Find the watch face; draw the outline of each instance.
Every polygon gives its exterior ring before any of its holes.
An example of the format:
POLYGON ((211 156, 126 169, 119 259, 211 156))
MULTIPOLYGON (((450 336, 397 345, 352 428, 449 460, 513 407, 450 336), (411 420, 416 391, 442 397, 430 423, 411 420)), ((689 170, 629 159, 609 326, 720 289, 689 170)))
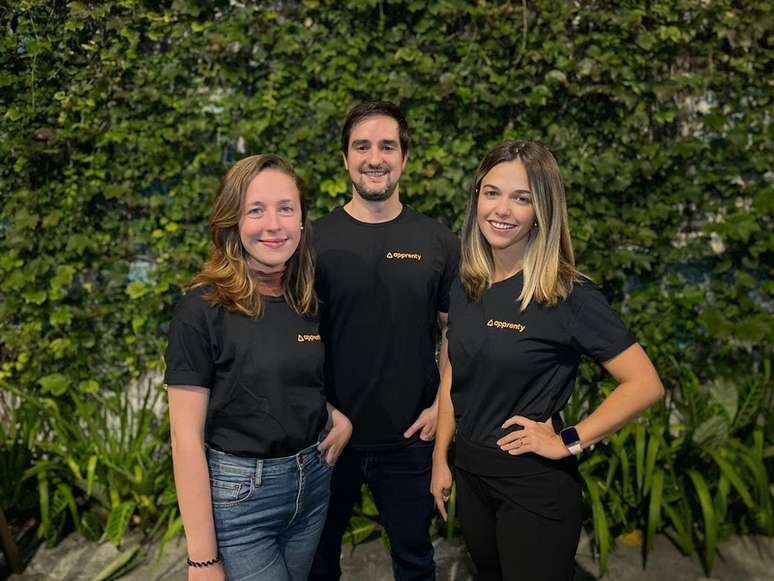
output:
POLYGON ((577 431, 574 427, 567 427, 560 432, 560 435, 564 444, 569 447, 571 445, 579 442, 579 437, 577 431))

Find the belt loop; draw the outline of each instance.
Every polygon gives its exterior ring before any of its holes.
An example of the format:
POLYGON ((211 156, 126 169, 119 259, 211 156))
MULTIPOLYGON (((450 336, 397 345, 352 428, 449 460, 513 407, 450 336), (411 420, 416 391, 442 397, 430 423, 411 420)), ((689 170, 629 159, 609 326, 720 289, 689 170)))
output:
POLYGON ((264 461, 261 459, 256 459, 255 473, 254 478, 256 486, 261 486, 263 465, 264 461))

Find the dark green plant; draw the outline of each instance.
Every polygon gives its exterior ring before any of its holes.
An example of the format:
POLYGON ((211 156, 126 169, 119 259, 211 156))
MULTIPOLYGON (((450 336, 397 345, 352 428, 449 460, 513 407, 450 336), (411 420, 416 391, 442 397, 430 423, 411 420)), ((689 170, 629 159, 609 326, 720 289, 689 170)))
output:
POLYGON ((146 381, 106 397, 94 385, 71 394, 71 402, 76 412, 75 416, 65 417, 62 413, 62 401, 46 398, 27 401, 28 408, 47 416, 50 432, 35 447, 45 455, 24 473, 24 479, 36 478, 41 516, 39 535, 50 541, 57 540, 67 520, 85 537, 94 541, 104 538, 119 545, 130 523, 138 525, 152 537, 162 526, 178 529, 176 499, 170 476, 172 468, 167 438, 168 426, 157 418, 156 412, 162 392, 155 381, 146 381))
POLYGON ((374 498, 368 486, 364 484, 361 490, 361 496, 360 500, 353 509, 353 513, 344 536, 344 542, 349 544, 356 545, 373 538, 378 535, 385 537, 383 526, 379 522, 378 517, 379 515, 374 498))
POLYGON ((774 535, 774 520, 769 477, 763 448, 765 419, 771 407, 774 392, 770 380, 770 367, 767 361, 760 372, 742 381, 740 385, 722 379, 701 387, 691 370, 684 370, 684 380, 676 390, 670 390, 665 404, 647 414, 647 421, 630 424, 609 438, 606 444, 597 446, 580 464, 592 511, 596 544, 600 557, 600 569, 604 572, 613 538, 622 531, 644 530, 643 561, 647 559, 655 532, 664 530, 685 555, 697 552, 707 573, 712 570, 718 541, 732 532, 761 532, 774 535))
POLYGON ((33 465, 34 457, 32 451, 40 423, 40 418, 34 417, 32 411, 20 405, 20 402, 9 393, 0 393, 0 509, 9 514, 27 515, 36 508, 36 497, 24 483, 24 474, 33 465))

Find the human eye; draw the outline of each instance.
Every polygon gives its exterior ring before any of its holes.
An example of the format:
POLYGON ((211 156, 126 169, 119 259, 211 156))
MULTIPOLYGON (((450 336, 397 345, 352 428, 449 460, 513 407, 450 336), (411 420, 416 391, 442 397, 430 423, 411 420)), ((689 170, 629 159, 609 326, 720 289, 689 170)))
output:
POLYGON ((264 208, 260 206, 254 206, 247 209, 246 216, 253 218, 260 218, 264 213, 264 208))
POLYGON ((279 211, 282 215, 293 215, 295 211, 295 207, 288 205, 284 206, 280 206, 279 211))
POLYGON ((527 193, 519 193, 514 196, 515 201, 521 205, 528 205, 532 203, 531 195, 527 193))
POLYGON ((491 189, 485 189, 487 190, 483 190, 481 195, 485 197, 486 198, 492 199, 497 197, 499 191, 491 189))

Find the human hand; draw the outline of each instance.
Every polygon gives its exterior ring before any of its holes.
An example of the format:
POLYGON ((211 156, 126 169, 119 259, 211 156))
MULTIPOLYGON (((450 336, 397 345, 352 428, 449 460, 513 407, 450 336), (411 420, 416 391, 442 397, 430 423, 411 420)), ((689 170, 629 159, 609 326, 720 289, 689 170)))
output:
POLYGON ((431 493, 434 497, 436 506, 444 521, 448 520, 445 504, 449 499, 452 487, 452 476, 446 459, 438 461, 434 459, 432 466, 431 493))
POLYGON ((340 455, 346 446, 352 434, 353 428, 349 419, 337 409, 331 406, 330 410, 332 425, 323 441, 319 444, 318 449, 324 456, 326 462, 330 465, 334 465, 340 455))
POLYGON ((409 438, 419 430, 421 430, 419 437, 422 441, 430 441, 434 439, 437 425, 438 400, 436 399, 431 406, 423 410, 415 421, 404 433, 404 438, 409 438))
POLYGON ((558 434, 554 432, 552 421, 550 417, 544 422, 537 422, 521 416, 517 415, 510 418, 502 425, 503 429, 516 425, 523 426, 522 430, 515 430, 504 436, 497 441, 497 445, 503 450, 512 455, 519 455, 529 452, 551 459, 562 459, 570 454, 558 434))
POLYGON ((188 567, 188 581, 226 581, 226 576, 222 561, 208 567, 188 567))

